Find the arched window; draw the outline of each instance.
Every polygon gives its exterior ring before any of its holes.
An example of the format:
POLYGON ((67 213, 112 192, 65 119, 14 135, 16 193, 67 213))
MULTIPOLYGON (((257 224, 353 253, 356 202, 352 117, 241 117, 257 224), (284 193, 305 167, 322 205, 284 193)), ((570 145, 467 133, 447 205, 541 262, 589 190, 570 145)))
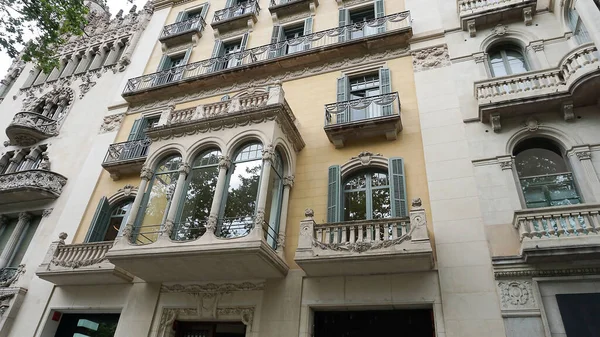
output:
POLYGON ((567 12, 568 16, 567 18, 569 26, 573 33, 573 35, 578 43, 578 44, 582 44, 587 43, 592 41, 587 30, 585 26, 575 8, 576 0, 571 1, 571 2, 567 12))
POLYGON ((258 196, 259 187, 262 170, 262 154, 263 146, 259 143, 251 143, 246 145, 238 151, 228 172, 227 189, 224 194, 222 210, 222 214, 217 231, 217 236, 226 238, 243 236, 249 234, 253 224, 258 196))
POLYGON ((500 45, 492 48, 488 51, 490 68, 493 77, 497 77, 522 73, 529 70, 526 59, 521 49, 513 45, 500 45))
POLYGON ((145 244, 155 242, 164 223, 168 212, 179 174, 178 170, 183 158, 179 155, 173 155, 166 158, 159 163, 145 193, 141 208, 134 228, 133 239, 136 244, 145 244))
POLYGON ((205 224, 209 216, 218 178, 219 170, 218 165, 221 152, 216 149, 210 149, 199 154, 194 160, 191 166, 191 171, 187 178, 183 196, 172 236, 172 239, 178 241, 193 240, 206 233, 205 224))
POLYGON ((113 241, 125 227, 133 201, 133 199, 126 199, 114 205, 110 205, 107 198, 103 197, 100 201, 93 218, 92 222, 85 239, 85 242, 92 242, 113 241))
POLYGON ((532 138, 522 142, 515 147, 514 151, 516 167, 527 208, 532 208, 553 206, 575 204, 581 203, 581 199, 574 183, 573 176, 562 154, 560 147, 550 140, 543 138, 532 138))
POLYGON ((390 188, 388 177, 388 173, 383 170, 374 170, 362 171, 349 177, 344 181, 343 192, 343 199, 344 221, 380 219, 391 217, 390 188))

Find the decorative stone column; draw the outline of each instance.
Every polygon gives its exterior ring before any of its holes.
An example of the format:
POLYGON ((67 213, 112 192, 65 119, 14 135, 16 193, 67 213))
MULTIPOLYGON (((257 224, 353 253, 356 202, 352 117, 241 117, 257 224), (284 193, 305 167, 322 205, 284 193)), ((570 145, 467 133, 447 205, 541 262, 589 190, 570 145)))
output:
POLYGON ((130 213, 124 230, 122 235, 123 239, 117 238, 116 243, 122 242, 126 244, 131 242, 133 233, 134 225, 137 218, 141 203, 144 197, 148 183, 152 179, 153 175, 153 170, 152 170, 146 166, 144 166, 141 171, 140 178, 142 179, 138 188, 138 192, 131 207, 130 213))
POLYGON ((491 76, 489 75, 486 64, 488 57, 487 53, 482 52, 478 52, 480 53, 475 53, 472 55, 477 67, 479 71, 479 78, 482 79, 487 79, 491 76))
MULTIPOLYGON (((586 179, 585 183, 581 181, 578 185, 582 188, 584 185, 588 192, 592 194, 593 198, 595 199, 594 202, 600 202, 600 179, 599 179, 595 168, 592 162, 591 157, 592 156, 590 147, 587 144, 582 146, 573 147, 572 151, 578 160, 586 179)), ((592 200, 586 200, 586 202, 590 202, 592 200)))
POLYGON ((262 176, 261 174, 258 199, 256 207, 257 209, 252 234, 257 238, 263 239, 263 228, 265 221, 269 222, 265 217, 265 212, 268 190, 269 181, 270 181, 271 168, 275 155, 275 151, 273 145, 269 144, 263 149, 262 176))
POLYGON ((497 157, 497 160, 504 176, 505 184, 508 194, 508 196, 511 201, 511 206, 514 210, 518 210, 523 209, 523 205, 525 205, 525 201, 523 198, 522 193, 519 192, 519 184, 517 183, 517 179, 515 179, 516 173, 514 170, 514 158, 508 154, 507 156, 503 156, 497 157))
POLYGON ((178 169, 179 174, 171 200, 169 204, 168 210, 167 217, 165 221, 164 230, 160 235, 159 240, 169 240, 173 232, 174 224, 174 220, 176 215, 187 177, 190 172, 191 168, 189 164, 185 163, 181 163, 178 169))
POLYGON ((8 156, 5 152, 0 158, 0 174, 2 174, 7 171, 6 169, 9 164, 10 156, 8 156))
POLYGON ((9 159, 9 164, 7 170, 6 168, 6 173, 11 173, 15 172, 21 161, 25 155, 25 150, 21 149, 16 151, 15 151, 13 156, 9 159))
POLYGON ((227 172, 231 166, 231 161, 229 157, 225 156, 221 156, 219 159, 219 165, 218 163, 219 171, 217 183, 215 189, 215 193, 213 197, 209 218, 207 221, 206 228, 208 234, 214 236, 215 232, 218 222, 218 218, 220 210, 222 197, 225 191, 225 187, 227 172))
POLYGON ((412 199, 412 208, 409 212, 411 231, 410 229, 411 238, 411 242, 429 241, 429 236, 427 228, 426 212, 422 207, 422 202, 420 198, 412 199))
POLYGON ((31 149, 29 153, 29 154, 25 156, 26 165, 25 166, 26 169, 31 169, 34 163, 41 154, 42 150, 40 146, 36 146, 32 148, 31 149))
POLYGON ((116 58, 121 47, 121 46, 118 42, 114 42, 109 48, 108 57, 107 55, 106 62, 104 62, 108 65, 112 65, 112 64, 116 63, 116 58))
POLYGON ((289 197, 290 191, 294 184, 295 177, 292 175, 283 178, 283 192, 281 208, 281 213, 279 223, 279 231, 277 239, 277 253, 283 253, 283 249, 285 248, 285 242, 287 222, 288 207, 289 201, 289 197))
POLYGON ((22 235, 25 230, 29 225, 31 221, 32 217, 30 213, 22 212, 19 216, 18 222, 13 231, 0 255, 0 269, 7 267, 13 254, 16 249, 22 235))
POLYGON ((600 46, 600 12, 596 6, 593 0, 578 0, 575 5, 576 10, 579 16, 586 28, 591 39, 595 44, 596 46, 600 46))

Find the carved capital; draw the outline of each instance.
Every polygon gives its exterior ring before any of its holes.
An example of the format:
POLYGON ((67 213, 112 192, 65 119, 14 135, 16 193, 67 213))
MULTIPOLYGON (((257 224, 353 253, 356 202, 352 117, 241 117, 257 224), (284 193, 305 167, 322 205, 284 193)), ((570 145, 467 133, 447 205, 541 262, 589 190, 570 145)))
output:
POLYGON ((262 153, 262 157, 263 161, 270 161, 272 164, 275 156, 275 152, 274 148, 272 144, 269 144, 263 149, 262 153))
POLYGON ((218 221, 217 217, 216 217, 212 215, 210 216, 209 217, 205 227, 208 232, 214 233, 217 227, 218 221))
POLYGON ((512 170, 513 166, 513 161, 511 160, 509 161, 500 161, 499 164, 502 170, 512 170))
POLYGON ((178 172, 181 174, 188 175, 191 169, 190 165, 187 163, 181 163, 178 169, 178 172))
POLYGON ((575 152, 575 153, 577 157, 580 161, 587 160, 591 160, 591 151, 578 151, 580 152, 575 152))
POLYGON ((140 178, 146 180, 150 180, 153 176, 153 170, 152 170, 146 166, 143 166, 141 170, 140 178))
POLYGON ((161 235, 166 237, 169 238, 170 238, 173 232, 174 226, 174 225, 173 221, 167 219, 164 225, 164 229, 161 235))
POLYGON ((27 222, 27 223, 31 221, 32 217, 33 216, 29 213, 27 212, 20 212, 18 218, 20 223, 21 222, 27 222))
POLYGON ((230 158, 227 156, 220 156, 219 158, 219 162, 218 164, 219 168, 224 169, 229 169, 232 163, 230 158))
POLYGON ((283 178, 283 186, 285 187, 292 188, 294 184, 295 178, 295 176, 293 175, 289 176, 287 176, 283 178))

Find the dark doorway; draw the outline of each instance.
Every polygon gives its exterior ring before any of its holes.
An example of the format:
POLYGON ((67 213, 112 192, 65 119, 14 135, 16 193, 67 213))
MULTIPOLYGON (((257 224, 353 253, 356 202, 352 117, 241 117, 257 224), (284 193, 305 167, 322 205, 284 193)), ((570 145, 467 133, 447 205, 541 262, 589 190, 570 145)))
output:
POLYGON ((113 337, 116 330, 120 314, 62 314, 62 316, 55 336, 58 337, 84 336, 93 337, 113 337))
POLYGON ((246 334, 246 327, 243 323, 233 322, 223 322, 219 323, 203 322, 176 321, 175 324, 176 337, 244 337, 246 334))
POLYGON ((367 336, 388 337, 434 337, 434 331, 433 312, 429 309, 421 309, 417 310, 353 311, 316 311, 314 314, 314 337, 363 337, 367 336))
POLYGON ((565 330, 568 337, 600 337, 600 320, 597 318, 600 317, 600 293, 589 293, 585 294, 557 294, 556 297, 565 330))

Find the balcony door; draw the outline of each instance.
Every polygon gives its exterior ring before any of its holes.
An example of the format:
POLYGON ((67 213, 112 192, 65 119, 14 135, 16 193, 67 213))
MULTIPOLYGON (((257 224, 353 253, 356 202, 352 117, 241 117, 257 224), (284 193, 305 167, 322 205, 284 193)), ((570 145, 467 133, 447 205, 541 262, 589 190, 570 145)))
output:
POLYGON ((363 7, 352 9, 339 9, 339 27, 349 27, 344 31, 340 31, 339 42, 344 42, 348 40, 358 39, 386 32, 386 25, 385 21, 380 22, 375 19, 385 17, 384 4, 384 0, 375 0, 374 3, 363 7))
POLYGON ((356 122, 390 115, 393 110, 391 105, 382 105, 378 104, 378 96, 391 92, 391 82, 390 71, 386 68, 382 68, 377 72, 343 77, 338 80, 338 91, 337 93, 339 106, 336 113, 335 124, 356 122))
POLYGON ((248 32, 238 39, 227 41, 216 40, 212 55, 214 62, 212 65, 212 71, 218 71, 237 67, 244 64, 244 58, 241 57, 240 52, 245 50, 248 38, 248 32))
POLYGON ((191 53, 192 48, 190 48, 185 52, 173 55, 163 55, 163 58, 162 58, 158 68, 158 72, 154 81, 154 85, 161 85, 177 81, 183 78, 185 70, 183 66, 187 64, 191 53))

